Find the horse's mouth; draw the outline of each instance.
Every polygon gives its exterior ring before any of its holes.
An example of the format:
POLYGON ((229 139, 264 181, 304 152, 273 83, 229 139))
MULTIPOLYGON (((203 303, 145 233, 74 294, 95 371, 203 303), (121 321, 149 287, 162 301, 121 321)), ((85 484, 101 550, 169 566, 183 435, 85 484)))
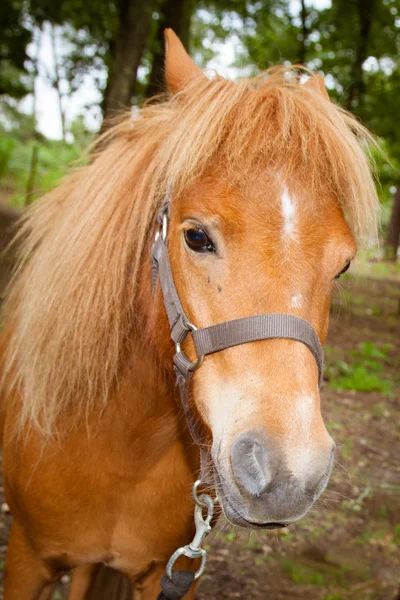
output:
POLYGON ((290 523, 272 522, 258 522, 249 520, 236 509, 225 495, 219 475, 216 469, 214 467, 214 474, 215 488, 217 493, 217 497, 222 508, 225 516, 231 524, 244 528, 251 529, 259 529, 274 530, 287 527, 290 523))
POLYGON ((222 503, 223 510, 225 515, 229 521, 233 524, 244 528, 257 529, 275 530, 287 527, 289 525, 288 523, 268 522, 264 523, 258 522, 254 522, 244 518, 237 512, 235 508, 228 503, 222 503))

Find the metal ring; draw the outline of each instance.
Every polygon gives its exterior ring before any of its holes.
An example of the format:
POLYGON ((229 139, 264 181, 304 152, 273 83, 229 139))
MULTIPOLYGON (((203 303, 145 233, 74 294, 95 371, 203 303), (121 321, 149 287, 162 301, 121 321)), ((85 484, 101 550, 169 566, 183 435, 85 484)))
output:
MULTIPOLYGON (((204 359, 204 355, 200 355, 195 362, 191 362, 190 366, 188 369, 189 372, 193 372, 197 370, 203 363, 204 359)), ((197 327, 193 324, 191 322, 187 321, 184 325, 188 332, 192 332, 197 330, 197 327)), ((183 354, 187 359, 190 362, 189 358, 186 355, 181 349, 181 345, 178 341, 175 345, 175 348, 176 354, 183 354)))
POLYGON ((163 242, 165 242, 167 237, 168 229, 168 217, 166 212, 164 212, 162 219, 162 238, 163 242))
POLYGON ((197 490, 203 484, 199 478, 193 485, 192 494, 195 504, 202 508, 207 509, 208 514, 213 512, 214 502, 211 497, 207 494, 201 493, 203 494, 198 495, 197 490))
POLYGON ((197 493, 198 488, 202 485, 201 479, 197 479, 193 485, 192 494, 194 500, 196 504, 199 504, 199 497, 197 493))
POLYGON ((197 327, 192 323, 188 321, 184 324, 184 325, 187 330, 191 332, 196 331, 197 331, 197 327))
POLYGON ((191 559, 201 558, 201 563, 199 568, 196 572, 194 578, 196 580, 202 575, 205 569, 207 562, 207 553, 203 548, 197 551, 193 551, 189 546, 184 546, 175 551, 168 561, 166 568, 166 573, 171 580, 172 578, 172 570, 175 563, 179 557, 183 555, 191 559))
POLYGON ((184 352, 181 350, 181 346, 180 343, 176 343, 175 346, 176 354, 183 354, 186 359, 190 362, 190 367, 189 365, 188 370, 189 372, 193 372, 200 368, 202 364, 204 359, 204 355, 201 355, 195 362, 191 362, 184 352))

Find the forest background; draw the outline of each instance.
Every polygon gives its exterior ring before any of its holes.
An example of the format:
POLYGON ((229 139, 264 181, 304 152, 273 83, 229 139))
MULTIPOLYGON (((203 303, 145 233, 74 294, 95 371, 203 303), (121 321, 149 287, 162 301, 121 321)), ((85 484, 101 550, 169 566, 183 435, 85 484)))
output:
POLYGON ((126 107, 140 106, 144 100, 163 89, 163 31, 166 26, 172 27, 199 65, 211 74, 213 69, 232 78, 252 75, 275 64, 300 64, 323 73, 331 98, 353 112, 377 137, 388 159, 379 159, 379 193, 382 203, 383 227, 387 257, 393 259, 398 253, 400 230, 400 121, 398 117, 400 92, 400 0, 57 0, 3 0, 0 11, 0 202, 22 207, 55 185, 71 163, 104 125, 104 118, 126 107))

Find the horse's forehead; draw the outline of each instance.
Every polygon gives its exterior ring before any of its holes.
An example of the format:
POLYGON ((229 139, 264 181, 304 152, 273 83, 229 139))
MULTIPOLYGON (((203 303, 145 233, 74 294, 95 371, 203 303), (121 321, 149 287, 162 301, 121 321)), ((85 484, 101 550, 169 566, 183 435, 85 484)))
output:
POLYGON ((297 228, 301 227, 311 234, 313 228, 318 236, 319 227, 315 227, 317 221, 324 224, 325 230, 330 229, 347 235, 348 230, 341 210, 333 194, 322 186, 314 190, 306 180, 287 179, 283 173, 278 172, 268 173, 248 177, 239 185, 232 184, 228 177, 205 177, 193 185, 184 196, 180 205, 180 218, 197 216, 212 219, 226 229, 232 229, 236 234, 242 229, 249 230, 252 226, 256 228, 261 227, 265 233, 280 230, 289 237, 294 237, 297 228))

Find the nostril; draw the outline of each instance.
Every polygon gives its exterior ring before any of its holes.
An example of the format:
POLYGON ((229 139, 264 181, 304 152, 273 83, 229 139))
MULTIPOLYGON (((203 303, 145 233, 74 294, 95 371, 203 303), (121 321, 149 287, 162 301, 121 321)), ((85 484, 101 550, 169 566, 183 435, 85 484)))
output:
POLYGON ((233 442, 231 450, 231 465, 235 479, 239 487, 243 488, 248 493, 253 496, 260 496, 272 480, 269 452, 267 445, 267 441, 262 434, 249 432, 241 435, 233 442))

